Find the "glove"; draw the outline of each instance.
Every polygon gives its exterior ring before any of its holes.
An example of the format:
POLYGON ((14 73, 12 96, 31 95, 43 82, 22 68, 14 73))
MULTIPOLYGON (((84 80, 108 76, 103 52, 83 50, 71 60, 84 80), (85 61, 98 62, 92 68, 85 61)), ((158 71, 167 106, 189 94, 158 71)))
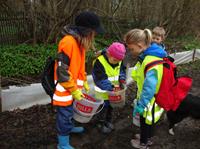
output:
POLYGON ((90 87, 87 81, 84 81, 83 86, 86 92, 89 92, 90 88, 90 87))
POLYGON ((133 113, 134 118, 138 112, 141 116, 143 114, 144 110, 145 109, 141 106, 137 104, 134 108, 133 113))
POLYGON ((80 99, 84 98, 84 96, 82 92, 80 92, 82 91, 78 89, 72 92, 71 93, 74 99, 78 100, 82 100, 80 99))

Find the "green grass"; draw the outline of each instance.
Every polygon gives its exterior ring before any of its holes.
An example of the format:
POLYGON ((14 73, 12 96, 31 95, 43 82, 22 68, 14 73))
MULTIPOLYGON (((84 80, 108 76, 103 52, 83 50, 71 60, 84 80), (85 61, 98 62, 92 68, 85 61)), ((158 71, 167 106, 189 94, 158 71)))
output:
POLYGON ((46 45, 40 45, 32 46, 24 44, 20 44, 22 45, 12 46, 2 46, 0 47, 1 51, 0 59, 1 61, 0 65, 1 69, 1 72, 0 72, 2 76, 11 77, 17 77, 25 75, 32 75, 39 74, 42 70, 45 63, 47 57, 50 56, 55 56, 56 50, 57 49, 56 46, 52 45, 44 46, 46 45))
POLYGON ((181 36, 183 37, 171 38, 167 38, 165 42, 170 48, 170 45, 175 45, 175 46, 183 51, 191 50, 196 49, 200 49, 200 39, 196 38, 192 36, 181 36))
POLYGON ((199 65, 200 67, 200 59, 194 61, 192 61, 186 64, 181 64, 177 66, 178 70, 178 73, 181 74, 186 74, 191 73, 192 75, 192 72, 200 72, 199 65))
MULTIPOLYGON (((57 44, 47 45, 42 44, 33 46, 25 44, 20 44, 22 45, 10 45, 0 46, 1 55, 0 56, 0 65, 1 69, 0 72, 1 76, 8 77, 17 77, 29 75, 37 75, 41 73, 43 69, 46 60, 48 56, 52 56, 55 57, 57 52, 57 44)), ((94 43, 98 50, 99 50, 103 49, 111 43, 112 43, 112 39, 108 39, 104 40, 102 39, 106 39, 103 37, 97 37, 97 40, 104 41, 101 43, 94 43)), ((90 63, 92 60, 94 56, 94 51, 88 51, 86 55, 86 62, 90 63)))
MULTIPOLYGON (((44 66, 46 60, 48 56, 56 56, 57 50, 57 44, 47 45, 42 44, 34 46, 25 44, 20 44, 22 45, 17 45, 13 46, 9 45, 5 46, 0 46, 0 52, 1 50, 0 59, 0 72, 1 76, 10 77, 15 77, 31 75, 37 75, 41 73, 44 66)), ((188 50, 193 49, 200 48, 200 42, 196 39, 192 37, 188 36, 190 37, 185 37, 173 39, 167 39, 166 42, 167 43, 174 46, 179 45, 180 45, 184 48, 180 50, 188 50)), ((117 39, 113 37, 107 36, 103 35, 105 36, 97 36, 95 43, 96 50, 100 50, 104 49, 110 45, 113 41, 117 41, 117 39)), ((92 62, 94 58, 94 51, 88 51, 86 55, 86 61, 88 66, 90 67, 92 62)), ((199 63, 196 65, 190 67, 195 67, 191 69, 199 69, 199 63)), ((182 67, 181 71, 187 71, 185 67, 182 67)))

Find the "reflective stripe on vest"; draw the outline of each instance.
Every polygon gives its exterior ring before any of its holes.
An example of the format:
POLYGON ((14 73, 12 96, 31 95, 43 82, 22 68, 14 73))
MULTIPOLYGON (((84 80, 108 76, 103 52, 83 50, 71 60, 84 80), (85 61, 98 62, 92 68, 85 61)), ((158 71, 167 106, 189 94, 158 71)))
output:
MULTIPOLYGON (((115 76, 117 77, 108 77, 108 80, 112 82, 117 81, 118 81, 119 77, 120 76, 115 76)), ((94 86, 94 90, 98 92, 105 93, 108 91, 104 90, 103 90, 96 86, 94 86)))
POLYGON ((108 77, 108 80, 112 82, 117 81, 119 80, 119 76, 114 76, 112 77, 108 77))
MULTIPOLYGON (((159 60, 162 59, 154 56, 146 56, 142 64, 139 62, 136 64, 132 72, 132 78, 136 81, 138 90, 137 93, 137 98, 139 101, 139 98, 141 95, 143 87, 144 81, 144 69, 147 64, 155 60, 159 60)), ((144 110, 143 116, 145 119, 145 123, 151 125, 152 123, 153 118, 152 117, 152 111, 153 105, 155 101, 155 100, 154 96, 150 101, 147 106, 144 110)), ((152 69, 156 69, 158 73, 158 83, 156 87, 156 92, 154 93, 157 93, 159 89, 162 77, 163 71, 163 65, 157 65, 151 68, 152 69)), ((154 123, 156 123, 160 118, 164 110, 155 103, 154 110, 154 123)))
MULTIPOLYGON (((56 88, 56 90, 53 96, 53 100, 58 102, 56 103, 60 106, 65 106, 72 103, 73 99, 72 95, 62 86, 61 85, 60 83, 57 83, 56 88), (59 102, 63 102, 64 103, 59 103, 59 102)), ((83 81, 81 80, 77 80, 77 86, 80 88, 84 87, 83 86, 83 81), (79 87, 78 85, 79 82, 79 87)))
MULTIPOLYGON (((63 86, 62 87, 60 83, 57 83, 55 93, 54 91, 53 100, 53 105, 62 106, 66 106, 72 104, 73 100, 72 96, 63 86)), ((57 80, 54 81, 57 82, 57 80)))
MULTIPOLYGON (((121 62, 119 62, 119 65, 114 68, 112 68, 112 67, 108 62, 103 55, 102 55, 98 57, 99 62, 101 63, 105 70, 105 72, 107 76, 109 81, 114 85, 120 84, 119 83, 119 78, 120 70, 121 62)), ((96 86, 94 87, 95 93, 95 97, 98 99, 108 100, 108 95, 107 91, 100 89, 100 88, 96 86)))
POLYGON ((108 91, 104 90, 103 90, 96 86, 94 86, 94 90, 98 92, 105 93, 108 91))
POLYGON ((83 88, 84 81, 82 80, 77 79, 77 87, 81 89, 83 88))
MULTIPOLYGON (((85 50, 84 48, 80 49, 79 45, 74 37, 70 35, 67 35, 63 37, 59 43, 58 48, 58 53, 62 52, 68 56, 70 60, 70 64, 67 71, 69 71, 69 74, 70 72, 72 76, 75 84, 71 84, 77 86, 78 88, 82 88, 86 76, 85 75, 85 50), (73 54, 70 53, 74 52, 73 53, 73 54)), ((68 106, 72 104, 73 100, 73 98, 70 92, 71 91, 66 90, 59 82, 56 86, 56 89, 53 96, 53 105, 60 106, 68 106)), ((58 78, 57 77, 57 63, 55 63, 54 74, 54 79, 57 83, 58 78)))
MULTIPOLYGON (((146 119, 145 122, 150 125, 152 124, 153 116, 152 117, 152 112, 153 104, 149 103, 147 107, 147 108, 144 109, 144 113, 143 116, 147 118, 146 119)), ((159 107, 155 102, 154 109, 154 123, 155 123, 159 120, 161 116, 164 111, 164 109, 159 107)), ((153 98, 153 102, 154 100, 156 98, 153 98)))
POLYGON ((60 85, 60 83, 57 83, 56 88, 57 91, 62 92, 66 91, 63 86, 60 85))
MULTIPOLYGON (((155 118, 154 122, 157 122, 164 111, 163 107, 161 110, 154 112, 154 120, 155 118)), ((153 120, 151 115, 147 115, 146 120, 147 122, 148 120, 149 125, 152 121, 153 120)))
POLYGON ((64 96, 58 96, 55 94, 54 93, 53 98, 56 102, 57 101, 66 102, 72 100, 72 95, 64 96))
MULTIPOLYGON (((61 92, 65 92, 67 90, 59 83, 57 83, 56 88, 57 91, 61 92)), ((83 82, 85 82, 81 80, 77 80, 77 86, 80 88, 84 87, 83 86, 83 82)), ((57 81, 55 79, 55 85, 57 81)))
POLYGON ((83 86, 84 81, 82 80, 77 79, 77 85, 79 86, 83 86))

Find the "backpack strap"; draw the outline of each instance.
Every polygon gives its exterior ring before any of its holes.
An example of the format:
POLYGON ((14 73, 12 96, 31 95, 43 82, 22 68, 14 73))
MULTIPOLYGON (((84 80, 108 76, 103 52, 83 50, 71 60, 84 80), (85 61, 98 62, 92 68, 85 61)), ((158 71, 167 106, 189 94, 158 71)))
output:
POLYGON ((163 60, 158 60, 151 62, 147 64, 144 70, 144 74, 146 74, 147 71, 154 66, 160 64, 164 64, 166 62, 163 60))

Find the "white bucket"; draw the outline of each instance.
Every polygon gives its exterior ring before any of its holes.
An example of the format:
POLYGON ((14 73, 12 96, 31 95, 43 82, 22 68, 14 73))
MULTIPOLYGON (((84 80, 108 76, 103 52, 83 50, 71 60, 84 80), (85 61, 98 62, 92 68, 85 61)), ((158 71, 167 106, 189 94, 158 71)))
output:
POLYGON ((110 104, 113 108, 118 107, 123 107, 125 104, 125 95, 126 87, 125 89, 113 91, 112 92, 108 91, 108 96, 110 104))
POLYGON ((85 98, 81 99, 83 100, 77 101, 79 100, 74 100, 73 105, 74 113, 73 118, 77 121, 81 123, 88 123, 91 119, 93 116, 94 115, 100 112, 103 108, 103 105, 102 108, 98 111, 96 111, 100 108, 98 107, 104 103, 104 101, 102 100, 97 100, 91 96, 87 94, 84 94, 85 98))
MULTIPOLYGON (((140 127, 140 116, 138 112, 134 117, 133 115, 133 124, 138 127, 140 127)), ((137 103, 137 99, 134 99, 134 108, 135 108, 137 103)))

